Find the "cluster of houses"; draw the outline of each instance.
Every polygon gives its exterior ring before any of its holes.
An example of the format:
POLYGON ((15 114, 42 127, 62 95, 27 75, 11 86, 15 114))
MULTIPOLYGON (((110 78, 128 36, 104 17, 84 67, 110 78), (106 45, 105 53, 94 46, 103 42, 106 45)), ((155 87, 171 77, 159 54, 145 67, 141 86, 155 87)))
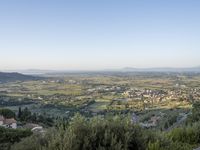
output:
POLYGON ((16 129, 17 127, 17 121, 13 118, 8 118, 10 119, 3 117, 5 116, 0 115, 0 126, 8 128, 11 128, 16 129))
POLYGON ((103 86, 98 86, 94 88, 91 88, 87 90, 88 93, 99 92, 97 93, 106 92, 120 92, 122 89, 122 87, 116 86, 109 86, 101 85, 103 86))
MULTIPOLYGON (((22 126, 17 126, 17 121, 13 118, 5 118, 4 116, 0 115, 0 127, 9 128, 16 129, 18 128, 22 128, 22 126)), ((23 127, 23 128, 30 129, 31 129, 32 132, 43 133, 44 133, 44 131, 43 127, 37 124, 30 123, 26 123, 23 127)))
POLYGON ((191 90, 185 89, 179 89, 173 90, 175 89, 163 90, 159 90, 143 89, 144 90, 138 89, 131 89, 124 92, 123 95, 124 96, 131 99, 137 100, 141 100, 143 98, 147 101, 149 99, 153 99, 155 103, 156 102, 160 102, 170 100, 180 100, 191 101, 191 96, 189 95, 192 95, 192 99, 193 98, 197 100, 198 100, 200 96, 200 89, 189 89, 191 90))

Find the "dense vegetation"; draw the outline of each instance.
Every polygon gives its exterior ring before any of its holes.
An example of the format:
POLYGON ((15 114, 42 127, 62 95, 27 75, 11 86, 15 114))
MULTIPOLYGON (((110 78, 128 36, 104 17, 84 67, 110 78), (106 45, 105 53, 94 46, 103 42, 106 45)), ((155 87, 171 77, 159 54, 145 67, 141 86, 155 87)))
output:
MULTIPOLYGON (((59 121, 55 127, 48 129, 45 135, 41 134, 34 134, 31 136, 24 139, 20 142, 15 144, 10 148, 13 150, 79 150, 95 150, 93 149, 102 150, 143 150, 192 150, 200 145, 200 124, 198 119, 195 119, 199 116, 200 108, 200 103, 195 103, 193 106, 192 112, 187 121, 186 124, 168 131, 163 131, 152 129, 145 129, 136 124, 133 124, 130 117, 121 115, 113 116, 108 116, 104 118, 100 117, 86 118, 80 115, 81 114, 77 114, 69 121, 59 121)), ((15 142, 19 142, 16 139, 15 142)))
MULTIPOLYGON (((109 149, 118 150, 147 150, 169 150, 167 149, 176 150, 192 150, 200 145, 200 123, 199 121, 200 103, 197 102, 193 104, 192 114, 188 117, 186 123, 179 127, 173 129, 169 131, 162 131, 154 129, 147 129, 143 128, 137 124, 133 124, 131 117, 126 115, 106 116, 105 118, 99 117, 87 118, 77 113, 71 120, 59 120, 55 126, 47 130, 45 134, 37 133, 32 134, 31 130, 17 129, 19 130, 0 128, 0 135, 1 133, 0 142, 0 149, 7 150, 5 149, 18 150, 91 150, 95 149, 102 150, 111 150, 109 149)), ((19 111, 16 118, 20 119, 26 122, 32 117, 32 113, 26 108, 22 110, 19 107, 19 111)), ((12 111, 5 109, 0 110, 6 115, 12 114, 12 111)))
POLYGON ((31 112, 27 107, 23 109, 22 110, 20 106, 19 108, 17 118, 20 122, 25 123, 27 122, 32 123, 38 123, 43 125, 44 126, 49 127, 53 126, 54 122, 55 121, 51 118, 47 116, 39 114, 33 113, 31 113, 31 112))
POLYGON ((88 150, 95 150, 93 149, 102 150, 147 150, 169 150, 167 149, 176 150, 191 150, 196 147, 200 144, 200 123, 194 123, 193 125, 176 128, 168 132, 163 132, 152 130, 144 129, 132 123, 129 117, 117 116, 104 118, 106 119, 96 117, 88 119, 78 114, 72 118, 71 122, 61 122, 54 128, 49 129, 45 135, 46 136, 42 136, 34 135, 25 139, 19 143, 15 144, 12 148, 14 150, 22 150, 20 149, 29 150, 88 150))
POLYGON ((4 150, 5 148, 5 150, 10 148, 12 144, 15 144, 13 143, 18 142, 23 138, 30 136, 33 133, 29 130, 25 129, 8 129, 1 127, 0 128, 0 150, 4 150))

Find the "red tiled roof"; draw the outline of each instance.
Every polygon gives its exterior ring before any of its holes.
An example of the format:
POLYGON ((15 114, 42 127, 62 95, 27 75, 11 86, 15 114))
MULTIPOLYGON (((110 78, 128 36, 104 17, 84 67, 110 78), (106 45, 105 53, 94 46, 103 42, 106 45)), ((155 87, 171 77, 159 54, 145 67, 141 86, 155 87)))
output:
POLYGON ((13 118, 9 119, 5 119, 5 122, 3 123, 8 124, 17 123, 17 121, 13 118))

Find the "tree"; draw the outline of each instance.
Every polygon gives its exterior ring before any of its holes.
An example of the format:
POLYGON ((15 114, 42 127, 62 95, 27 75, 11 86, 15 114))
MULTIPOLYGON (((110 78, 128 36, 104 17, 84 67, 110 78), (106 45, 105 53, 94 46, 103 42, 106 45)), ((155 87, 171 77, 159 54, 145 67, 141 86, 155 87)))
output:
POLYGON ((21 107, 19 107, 18 112, 18 118, 21 118, 22 112, 21 107))
POLYGON ((0 109, 0 115, 4 116, 6 118, 15 118, 15 114, 12 110, 8 109, 0 109))
POLYGON ((27 121, 31 119, 31 113, 28 109, 27 106, 25 109, 21 111, 21 117, 19 119, 22 121, 27 121))
POLYGON ((191 118, 190 118, 192 122, 199 121, 200 121, 200 102, 195 102, 193 105, 191 118))

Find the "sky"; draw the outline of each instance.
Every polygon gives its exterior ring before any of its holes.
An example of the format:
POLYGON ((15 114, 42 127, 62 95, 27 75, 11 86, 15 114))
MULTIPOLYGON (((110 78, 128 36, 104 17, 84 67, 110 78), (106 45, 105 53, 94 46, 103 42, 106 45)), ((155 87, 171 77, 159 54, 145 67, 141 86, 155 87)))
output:
POLYGON ((200 66, 200 0, 5 0, 0 2, 0 70, 19 69, 36 69, 69 70, 90 70, 113 69, 128 67, 141 68, 164 67, 191 67, 200 66))

